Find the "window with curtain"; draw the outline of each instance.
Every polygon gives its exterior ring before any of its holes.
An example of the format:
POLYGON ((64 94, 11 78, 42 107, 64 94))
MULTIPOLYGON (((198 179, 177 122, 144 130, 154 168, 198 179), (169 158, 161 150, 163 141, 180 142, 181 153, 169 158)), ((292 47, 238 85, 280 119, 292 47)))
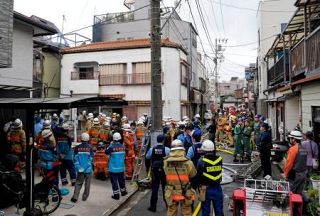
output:
POLYGON ((137 63, 132 63, 132 76, 131 78, 132 84, 144 84, 151 83, 151 62, 135 62, 137 63))

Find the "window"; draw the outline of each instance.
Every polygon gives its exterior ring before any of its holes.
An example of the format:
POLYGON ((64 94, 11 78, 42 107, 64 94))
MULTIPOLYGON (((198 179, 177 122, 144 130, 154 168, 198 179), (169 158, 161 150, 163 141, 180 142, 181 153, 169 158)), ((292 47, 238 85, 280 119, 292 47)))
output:
POLYGON ((41 57, 38 53, 38 55, 35 55, 33 61, 33 81, 36 82, 41 82, 42 80, 43 65, 43 61, 42 56, 41 57))
POLYGON ((125 63, 121 63, 117 64, 107 64, 101 65, 99 66, 100 74, 100 85, 117 85, 126 84, 128 83, 127 74, 127 64, 125 63))
POLYGON ((188 73, 187 69, 188 69, 187 65, 186 65, 182 63, 181 64, 181 84, 187 86, 188 78, 188 74, 186 73, 188 73))
POLYGON ((92 67, 82 67, 84 68, 79 68, 79 79, 93 79, 94 73, 94 68, 92 67))
POLYGON ((132 80, 131 78, 132 84, 144 84, 151 83, 151 63, 149 62, 139 62, 135 63, 132 63, 132 80))
POLYGON ((98 79, 98 76, 99 72, 97 71, 98 67, 98 63, 96 62, 79 62, 74 64, 75 71, 71 73, 71 79, 73 80, 92 79, 98 79))

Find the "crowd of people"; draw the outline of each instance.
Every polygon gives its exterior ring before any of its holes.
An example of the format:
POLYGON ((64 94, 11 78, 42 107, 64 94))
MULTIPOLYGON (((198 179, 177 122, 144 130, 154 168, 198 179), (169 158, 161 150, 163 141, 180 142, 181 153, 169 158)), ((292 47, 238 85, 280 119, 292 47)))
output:
MULTIPOLYGON (((213 202, 215 216, 223 215, 223 193, 220 184, 222 180, 222 157, 215 153, 218 148, 225 148, 234 147, 234 162, 251 161, 252 150, 259 152, 264 176, 271 175, 270 153, 272 146, 271 130, 264 117, 247 111, 238 111, 233 107, 216 112, 202 124, 200 114, 195 115, 192 119, 185 115, 179 122, 168 117, 163 120, 163 132, 157 136, 157 143, 151 146, 145 154, 146 162, 150 162, 152 177, 152 194, 148 210, 154 213, 157 209, 158 193, 160 185, 163 191, 163 198, 166 204, 168 215, 177 215, 179 204, 183 215, 191 215, 196 192, 199 191, 198 197, 202 203, 202 215, 209 215, 211 202, 213 202)), ((59 173, 62 185, 68 185, 67 170, 69 174, 71 185, 75 187, 71 202, 77 202, 83 182, 85 189, 82 197, 83 202, 88 199, 90 192, 91 176, 101 177, 110 178, 113 192, 112 198, 118 200, 127 194, 125 179, 132 179, 137 158, 141 157, 141 148, 144 142, 144 137, 150 128, 150 121, 148 116, 145 112, 138 120, 129 122, 128 117, 113 113, 110 117, 103 113, 97 114, 83 112, 79 115, 80 144, 72 147, 72 139, 70 135, 70 126, 63 117, 55 114, 46 118, 39 116, 35 117, 34 131, 35 135, 35 144, 39 159, 39 169, 44 173, 52 169, 54 162, 59 161, 60 165, 59 173)), ((306 141, 302 142, 303 136, 300 131, 294 130, 288 136, 291 147, 285 164, 283 177, 291 181, 292 191, 300 194, 304 188, 304 183, 312 170, 314 159, 318 157, 318 146, 312 139, 312 133, 308 132, 306 136, 306 141)), ((7 136, 8 154, 16 156, 18 162, 15 167, 16 171, 21 172, 25 158, 26 144, 26 138, 21 119, 13 118, 2 128, 7 136)), ((59 186, 59 179, 56 175, 55 184, 59 186)))

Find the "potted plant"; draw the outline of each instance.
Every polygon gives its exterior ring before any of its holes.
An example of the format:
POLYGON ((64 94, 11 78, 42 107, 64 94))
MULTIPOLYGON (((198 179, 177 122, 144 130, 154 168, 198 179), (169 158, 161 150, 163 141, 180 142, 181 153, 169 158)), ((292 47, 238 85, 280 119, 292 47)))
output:
POLYGON ((312 183, 313 188, 318 189, 318 184, 320 184, 320 175, 316 173, 312 174, 310 179, 312 183))
POLYGON ((319 199, 318 190, 316 189, 310 189, 307 191, 308 199, 309 200, 306 207, 307 215, 311 215, 314 216, 319 215, 319 206, 320 208, 318 197, 319 199))

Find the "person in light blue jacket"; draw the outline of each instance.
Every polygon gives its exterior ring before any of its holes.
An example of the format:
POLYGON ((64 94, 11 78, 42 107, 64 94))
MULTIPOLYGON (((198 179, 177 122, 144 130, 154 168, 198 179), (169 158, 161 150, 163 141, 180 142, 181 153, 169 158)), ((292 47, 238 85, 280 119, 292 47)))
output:
POLYGON ((81 138, 82 143, 79 145, 75 147, 74 152, 75 157, 74 157, 76 172, 77 170, 77 177, 73 196, 71 200, 73 202, 77 202, 78 197, 84 181, 85 183, 85 189, 81 200, 86 201, 90 193, 91 177, 93 170, 92 171, 93 155, 93 150, 91 146, 88 142, 90 138, 88 133, 82 133, 81 138))
POLYGON ((113 134, 113 141, 106 150, 105 153, 108 155, 110 155, 109 160, 109 172, 112 186, 113 194, 111 197, 112 199, 119 200, 120 198, 120 193, 121 191, 121 196, 123 196, 127 195, 127 193, 124 176, 125 170, 125 147, 124 145, 120 143, 121 138, 120 134, 116 132, 116 133, 113 134), (120 189, 119 191, 119 187, 120 185, 120 189))

